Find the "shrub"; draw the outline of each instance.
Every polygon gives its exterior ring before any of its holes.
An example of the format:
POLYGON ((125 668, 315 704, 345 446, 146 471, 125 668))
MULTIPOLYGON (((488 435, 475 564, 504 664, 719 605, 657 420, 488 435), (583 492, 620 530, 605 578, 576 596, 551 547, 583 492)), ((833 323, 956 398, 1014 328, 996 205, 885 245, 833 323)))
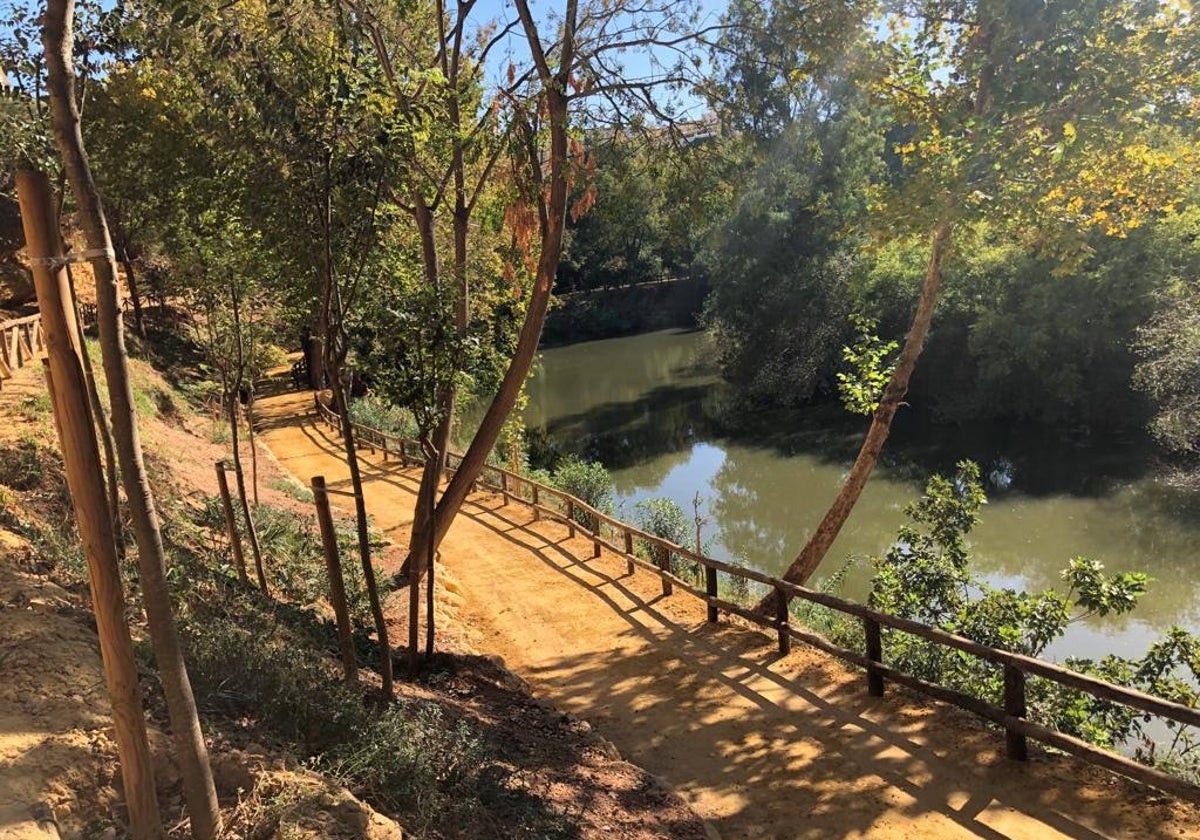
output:
MULTIPOLYGON (((576 497, 602 513, 611 513, 614 506, 615 487, 611 476, 605 467, 597 462, 586 462, 576 456, 569 456, 563 460, 553 474, 552 481, 553 486, 576 497)), ((596 523, 591 515, 583 511, 576 511, 574 518, 581 525, 589 529, 595 529, 596 523)))
POLYGON ((417 425, 410 411, 391 405, 371 392, 365 396, 351 400, 350 405, 350 415, 352 422, 389 434, 414 439, 418 437, 417 425))
MULTIPOLYGON (((693 524, 679 505, 669 498, 662 497, 648 499, 637 503, 636 508, 639 529, 680 546, 688 545, 693 524)), ((640 541, 639 552, 661 564, 668 564, 671 571, 678 575, 688 575, 698 578, 701 573, 700 564, 672 553, 668 557, 666 550, 656 544, 640 541)))

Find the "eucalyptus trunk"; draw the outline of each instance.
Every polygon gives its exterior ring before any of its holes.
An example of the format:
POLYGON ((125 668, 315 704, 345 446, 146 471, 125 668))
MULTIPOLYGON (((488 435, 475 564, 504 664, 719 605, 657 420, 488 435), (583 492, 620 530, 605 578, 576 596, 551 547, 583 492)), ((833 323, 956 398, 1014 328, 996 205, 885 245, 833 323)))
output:
POLYGON ((128 368, 111 239, 100 198, 85 151, 75 96, 72 59, 74 0, 49 0, 45 11, 43 35, 54 136, 77 204, 89 249, 107 255, 93 261, 96 283, 98 318, 103 365, 108 385, 114 436, 137 547, 144 607, 167 707, 194 839, 213 840, 221 830, 220 815, 206 748, 175 623, 165 572, 165 553, 151 485, 145 467, 128 368))

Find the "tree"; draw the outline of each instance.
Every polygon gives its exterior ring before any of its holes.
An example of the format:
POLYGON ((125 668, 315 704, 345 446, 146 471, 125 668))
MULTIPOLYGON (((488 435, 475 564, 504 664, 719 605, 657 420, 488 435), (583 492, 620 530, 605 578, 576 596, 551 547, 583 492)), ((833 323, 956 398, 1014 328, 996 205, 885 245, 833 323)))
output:
MULTIPOLYGON (((1080 232, 1094 227, 1117 236, 1169 204, 1194 148, 1168 148, 1147 127, 1189 117, 1200 83, 1192 60, 1198 36, 1185 11, 1130 0, 1046 4, 1032 1, 1000 5, 963 0, 951 3, 902 2, 890 5, 892 36, 883 46, 876 93, 912 134, 895 149, 905 168, 903 179, 879 196, 892 230, 924 226, 929 249, 925 272, 911 324, 895 367, 847 480, 785 577, 802 583, 816 570, 849 515, 877 461, 928 334, 954 232, 972 218, 1002 219, 1068 264, 1080 257, 1080 232), (1097 192, 1101 172, 1115 189, 1097 192)), ((760 611, 774 609, 774 593, 759 604, 760 611)))
POLYGON ((1163 227, 1165 235, 1155 240, 1160 242, 1159 254, 1170 265, 1169 284, 1161 291, 1159 308, 1139 331, 1136 346, 1141 358, 1135 372, 1135 385, 1155 401, 1156 411, 1150 425, 1153 435, 1169 450, 1191 456, 1200 450, 1200 393, 1197 389, 1200 378, 1200 245, 1200 208, 1192 207, 1163 227))
POLYGON ((51 0, 47 7, 42 35, 55 140, 79 210, 89 248, 101 255, 93 260, 97 286, 98 316, 103 364, 109 388, 112 418, 124 486, 137 543, 144 605, 167 706, 194 836, 200 840, 215 838, 220 829, 220 816, 206 748, 173 617, 170 595, 165 578, 165 557, 153 492, 145 469, 126 358, 121 312, 118 303, 112 245, 100 200, 84 148, 75 96, 71 43, 74 9, 73 0, 51 0))

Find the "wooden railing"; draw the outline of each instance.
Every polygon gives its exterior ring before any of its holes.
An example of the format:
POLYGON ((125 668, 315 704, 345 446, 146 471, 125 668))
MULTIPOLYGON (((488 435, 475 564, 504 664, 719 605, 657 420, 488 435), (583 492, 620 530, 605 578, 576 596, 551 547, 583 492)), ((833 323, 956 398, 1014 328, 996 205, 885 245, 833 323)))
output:
MULTIPOLYGON (((580 530, 592 541, 596 558, 603 547, 625 558, 631 574, 636 566, 660 577, 665 595, 678 589, 707 603, 709 622, 716 622, 723 611, 775 632, 780 652, 786 655, 794 638, 866 670, 868 694, 881 697, 888 680, 976 714, 1006 730, 1006 755, 1017 760, 1027 760, 1027 739, 1032 739, 1193 802, 1200 802, 1200 786, 1027 719, 1025 686, 1027 677, 1035 677, 1186 726, 1200 727, 1200 710, 1071 670, 1047 661, 987 646, 947 631, 803 587, 751 569, 719 561, 631 526, 556 488, 489 464, 479 479, 483 485, 502 494, 505 503, 514 498, 531 505, 537 518, 545 517, 563 523, 574 537, 580 530), (1000 707, 959 690, 932 683, 889 666, 882 661, 882 628, 905 633, 979 658, 1001 667, 1004 675, 1004 706, 1000 707), (793 624, 785 603, 794 597, 861 620, 866 654, 836 645, 820 635, 793 624), (782 595, 775 616, 765 616, 719 596, 719 574, 754 582, 782 595), (672 556, 703 571, 703 588, 671 570, 672 556), (635 553, 635 540, 651 548, 656 560, 647 560, 635 553)), ((358 445, 398 459, 403 467, 424 461, 420 443, 353 423, 358 445)), ((319 397, 314 400, 318 418, 340 432, 340 420, 319 397)), ((452 472, 462 456, 450 452, 448 469, 452 472)))
POLYGON ((44 350, 44 336, 40 316, 36 314, 0 322, 0 388, 4 380, 13 377, 18 370, 41 356, 44 350))

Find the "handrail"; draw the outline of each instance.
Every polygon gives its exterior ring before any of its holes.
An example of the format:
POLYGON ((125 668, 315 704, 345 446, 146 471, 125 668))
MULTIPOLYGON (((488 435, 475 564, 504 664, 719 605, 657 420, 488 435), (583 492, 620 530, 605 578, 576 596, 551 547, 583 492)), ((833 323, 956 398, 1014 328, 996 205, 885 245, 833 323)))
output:
MULTIPOLYGON (((708 603, 710 621, 716 621, 717 611, 724 611, 778 632, 780 651, 786 653, 793 638, 867 670, 869 693, 881 696, 886 679, 972 712, 1006 729, 1008 757, 1025 760, 1028 737, 1192 802, 1200 802, 1200 786, 1026 719, 1025 677, 1031 675, 1188 726, 1200 727, 1200 710, 1103 680, 1041 659, 995 648, 920 622, 896 616, 731 563, 715 560, 629 525, 561 490, 489 463, 478 481, 502 494, 506 502, 513 497, 534 507, 536 517, 544 515, 566 524, 573 536, 577 529, 588 529, 571 514, 581 512, 591 521, 590 535, 598 554, 601 546, 627 559, 631 573, 635 565, 661 577, 666 595, 674 586, 708 603), (904 632, 1003 666, 1005 687, 1004 709, 966 693, 918 678, 883 663, 879 639, 882 626, 904 632), (863 620, 867 654, 841 647, 813 632, 792 626, 785 608, 771 618, 717 597, 716 571, 766 585, 787 599, 798 598, 863 620), (707 571, 703 590, 670 571, 669 562, 660 566, 634 554, 635 539, 702 566, 707 571), (624 548, 604 538, 605 524, 624 537, 624 548), (566 514, 542 503, 547 497, 565 503, 566 514), (499 484, 485 480, 487 470, 500 477, 499 484), (530 489, 531 501, 519 493, 522 484, 530 489)), ((402 463, 423 461, 418 442, 352 422, 351 429, 370 448, 401 455, 402 463)), ((318 417, 340 433, 340 421, 319 395, 313 398, 318 417)), ((452 461, 463 456, 450 451, 447 470, 453 472, 452 461)))

